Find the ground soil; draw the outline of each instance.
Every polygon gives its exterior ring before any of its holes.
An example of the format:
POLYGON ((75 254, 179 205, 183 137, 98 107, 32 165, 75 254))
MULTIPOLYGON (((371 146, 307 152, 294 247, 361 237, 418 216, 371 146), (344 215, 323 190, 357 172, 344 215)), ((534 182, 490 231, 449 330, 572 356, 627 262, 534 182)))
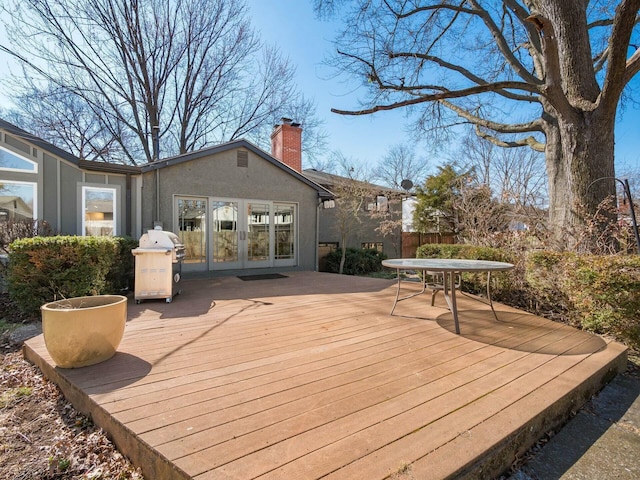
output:
POLYGON ((0 335, 0 478, 10 480, 130 479, 144 479, 139 470, 135 468, 115 448, 103 431, 95 426, 90 419, 76 411, 66 400, 56 386, 45 378, 37 368, 24 360, 21 349, 23 339, 38 331, 38 323, 34 319, 22 318, 13 307, 5 295, 0 294, 0 321, 6 321, 10 315, 12 323, 12 331, 0 335))

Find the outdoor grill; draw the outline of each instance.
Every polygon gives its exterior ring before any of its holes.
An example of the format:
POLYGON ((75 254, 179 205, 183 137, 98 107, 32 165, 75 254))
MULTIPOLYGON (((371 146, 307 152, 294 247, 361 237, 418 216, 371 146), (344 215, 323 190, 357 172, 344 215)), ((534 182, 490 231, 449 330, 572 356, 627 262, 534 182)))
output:
POLYGON ((176 234, 158 229, 153 229, 142 235, 140 239, 138 248, 131 250, 135 258, 135 300, 137 304, 144 299, 165 299, 167 303, 172 302, 173 296, 180 293, 178 287, 181 277, 182 262, 185 255, 185 248, 176 234))

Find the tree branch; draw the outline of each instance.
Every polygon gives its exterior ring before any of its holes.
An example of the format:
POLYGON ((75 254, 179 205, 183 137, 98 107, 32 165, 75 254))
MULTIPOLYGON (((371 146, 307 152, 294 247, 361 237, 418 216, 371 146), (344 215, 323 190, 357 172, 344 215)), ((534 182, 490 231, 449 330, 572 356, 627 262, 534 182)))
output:
MULTIPOLYGON (((462 66, 448 62, 439 57, 427 55, 405 52, 389 53, 389 58, 418 58, 435 63, 444 68, 459 73, 469 80, 479 85, 489 85, 489 82, 478 76, 462 66)), ((536 94, 542 93, 536 86, 543 83, 539 81, 533 84, 522 82, 513 82, 514 86, 509 88, 519 89, 536 94)), ((495 92, 507 98, 515 100, 521 100, 530 102, 535 99, 523 95, 519 95, 503 90, 496 90, 495 92)), ((413 90, 417 87, 405 87, 404 90, 413 90)))
POLYGON ((637 22, 637 16, 640 9, 640 0, 623 0, 617 7, 612 30, 608 44, 608 66, 601 93, 601 106, 607 110, 615 110, 621 92, 630 79, 640 70, 640 55, 637 50, 627 61, 627 53, 632 31, 637 22))
POLYGON ((445 100, 441 100, 440 103, 444 105, 474 125, 483 127, 497 132, 506 134, 536 132, 544 132, 540 120, 535 120, 530 122, 517 124, 507 124, 494 122, 472 114, 472 113, 452 103, 445 100))
POLYGON ((518 140, 506 141, 500 139, 495 136, 482 131, 478 125, 476 125, 475 130, 477 136, 484 139, 497 146, 505 148, 518 148, 527 146, 535 151, 543 153, 545 150, 545 144, 538 141, 534 136, 529 136, 518 140))
POLYGON ((556 109, 566 112, 573 110, 573 107, 568 100, 563 90, 562 83, 560 62, 557 39, 553 25, 548 19, 538 14, 533 14, 527 19, 537 28, 543 50, 545 80, 545 84, 542 88, 543 93, 546 98, 556 109))
POLYGON ((472 87, 464 89, 449 91, 441 87, 444 91, 440 93, 421 95, 417 98, 409 99, 385 105, 377 105, 368 109, 358 110, 343 110, 332 108, 331 111, 341 115, 353 115, 353 116, 370 114, 380 111, 391 110, 405 106, 414 105, 427 102, 466 97, 478 94, 490 92, 495 92, 502 89, 513 88, 521 88, 524 84, 521 82, 501 81, 472 87))
POLYGON ((640 71, 640 48, 637 48, 633 55, 627 60, 624 78, 624 84, 626 85, 631 79, 634 76, 640 71))
POLYGON ((480 6, 476 0, 469 0, 474 7, 476 13, 482 20, 494 39, 499 50, 508 63, 513 69, 524 81, 535 85, 541 83, 541 81, 529 72, 515 56, 501 31, 495 23, 490 15, 486 10, 480 6))
POLYGON ((522 26, 527 31, 528 42, 526 46, 532 59, 534 66, 534 71, 538 73, 538 78, 544 78, 544 62, 541 42, 537 30, 534 26, 528 19, 530 14, 528 10, 523 7, 517 0, 504 0, 504 5, 512 11, 522 26))

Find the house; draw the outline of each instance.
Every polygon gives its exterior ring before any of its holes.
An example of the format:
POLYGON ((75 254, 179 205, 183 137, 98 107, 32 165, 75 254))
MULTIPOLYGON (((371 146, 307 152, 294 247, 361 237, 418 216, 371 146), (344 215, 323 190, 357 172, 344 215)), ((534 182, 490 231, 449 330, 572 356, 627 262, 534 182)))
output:
POLYGON ((275 126, 272 135, 272 155, 243 139, 156 161, 142 166, 129 166, 82 160, 0 119, 0 199, 9 206, 0 205, 1 213, 47 221, 55 232, 74 235, 127 235, 137 238, 155 226, 178 233, 186 248, 184 271, 242 271, 248 269, 288 269, 315 270, 318 262, 319 214, 324 201, 333 198, 333 193, 301 174, 301 127, 285 118, 283 123, 275 126))
POLYGON ((307 169, 302 172, 309 179, 333 192, 336 197, 335 202, 331 202, 333 208, 325 208, 320 213, 320 243, 321 257, 330 251, 342 247, 341 237, 346 233, 346 248, 374 248, 390 257, 398 257, 401 253, 402 198, 405 192, 384 187, 367 182, 357 181, 349 178, 312 169, 307 169), (355 197, 353 202, 345 208, 357 208, 358 212, 343 213, 344 205, 340 200, 341 195, 355 197))

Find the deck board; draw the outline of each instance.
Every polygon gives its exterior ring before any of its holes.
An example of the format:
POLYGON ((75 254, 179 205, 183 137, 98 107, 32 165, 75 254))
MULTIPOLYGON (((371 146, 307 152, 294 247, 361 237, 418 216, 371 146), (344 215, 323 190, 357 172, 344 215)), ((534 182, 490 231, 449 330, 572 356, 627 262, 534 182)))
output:
MULTIPOLYGON (((453 333, 453 320, 440 293, 433 308, 430 293, 400 302, 393 317, 389 313, 396 290, 392 281, 307 272, 291 272, 286 278, 243 282, 234 277, 187 280, 182 287, 184 293, 169 304, 155 300, 129 306, 126 333, 115 357, 98 365, 72 370, 54 368, 41 336, 27 341, 24 354, 58 384, 70 400, 111 434, 119 448, 151 478, 245 479, 318 478, 347 479, 421 478, 472 477, 489 478, 507 467, 513 458, 560 421, 625 366, 626 354, 623 345, 498 304, 498 322, 487 305, 462 294, 459 299, 461 335, 453 333)), ((418 285, 406 283, 403 290, 416 290, 418 285)))

